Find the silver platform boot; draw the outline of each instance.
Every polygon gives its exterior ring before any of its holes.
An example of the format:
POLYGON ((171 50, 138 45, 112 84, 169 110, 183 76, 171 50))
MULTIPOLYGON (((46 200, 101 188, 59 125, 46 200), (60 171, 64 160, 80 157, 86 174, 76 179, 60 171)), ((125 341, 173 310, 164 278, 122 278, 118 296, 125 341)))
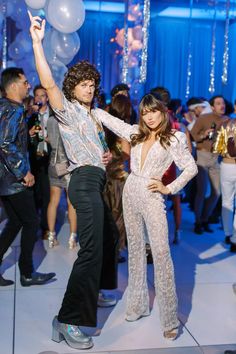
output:
POLYGON ((88 349, 92 347, 93 347, 93 342, 91 337, 82 332, 78 326, 62 323, 61 323, 57 320, 57 316, 55 316, 52 323, 52 340, 58 343, 62 341, 63 340, 65 340, 69 346, 75 349, 88 349))

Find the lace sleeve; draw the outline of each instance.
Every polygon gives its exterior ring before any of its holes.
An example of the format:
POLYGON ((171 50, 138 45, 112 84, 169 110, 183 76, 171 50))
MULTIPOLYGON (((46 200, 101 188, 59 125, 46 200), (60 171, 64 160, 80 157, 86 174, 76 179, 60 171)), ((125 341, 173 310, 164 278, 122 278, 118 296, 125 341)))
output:
POLYGON ((174 137, 171 140, 171 145, 169 151, 172 156, 173 160, 178 168, 183 171, 181 173, 173 182, 166 186, 171 192, 171 194, 175 194, 180 190, 196 175, 198 171, 197 166, 188 148, 187 144, 187 140, 185 134, 180 132, 176 132, 174 137))
POLYGON ((105 111, 101 109, 96 109, 96 115, 100 122, 103 124, 110 130, 120 137, 130 142, 130 138, 132 134, 136 134, 138 131, 138 125, 131 125, 111 115, 105 111))

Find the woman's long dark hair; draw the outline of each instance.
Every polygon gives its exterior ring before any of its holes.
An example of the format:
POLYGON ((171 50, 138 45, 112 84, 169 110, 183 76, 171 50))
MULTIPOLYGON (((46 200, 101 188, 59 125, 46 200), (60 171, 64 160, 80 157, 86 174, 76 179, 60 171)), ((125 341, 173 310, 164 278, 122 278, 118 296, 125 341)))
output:
POLYGON ((150 136, 152 131, 144 122, 143 117, 146 113, 160 111, 161 113, 161 121, 155 131, 156 139, 159 139, 161 145, 165 148, 170 145, 170 140, 174 133, 173 133, 169 115, 166 107, 160 99, 159 96, 153 93, 149 93, 144 96, 141 101, 139 105, 139 133, 131 135, 131 145, 134 146, 147 140, 150 136))
MULTIPOLYGON (((114 116, 128 123, 130 123, 130 118, 132 111, 132 107, 131 103, 130 98, 124 95, 118 95, 114 96, 111 102, 109 109, 109 113, 114 116)), ((110 130, 106 130, 106 139, 109 147, 111 150, 114 146, 117 140, 117 136, 112 132, 110 130)))

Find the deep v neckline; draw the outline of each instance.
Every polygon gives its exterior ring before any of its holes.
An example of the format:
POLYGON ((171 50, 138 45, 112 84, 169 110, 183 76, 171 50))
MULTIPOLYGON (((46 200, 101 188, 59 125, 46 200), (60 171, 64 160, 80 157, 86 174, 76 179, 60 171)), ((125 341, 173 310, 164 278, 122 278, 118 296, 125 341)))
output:
POLYGON ((151 151, 153 147, 157 142, 157 140, 155 140, 151 146, 149 148, 147 152, 144 160, 143 161, 142 163, 142 154, 144 145, 144 141, 142 144, 139 145, 141 145, 140 150, 140 165, 139 163, 140 169, 139 167, 140 172, 142 172, 145 165, 146 161, 148 158, 151 151))

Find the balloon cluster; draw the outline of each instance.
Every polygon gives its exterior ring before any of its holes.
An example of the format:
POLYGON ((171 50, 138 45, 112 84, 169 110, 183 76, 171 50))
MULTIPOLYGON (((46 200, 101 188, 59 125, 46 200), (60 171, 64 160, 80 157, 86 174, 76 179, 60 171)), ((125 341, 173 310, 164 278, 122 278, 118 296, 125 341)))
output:
POLYGON ((110 41, 117 43, 121 49, 117 49, 115 52, 116 57, 121 54, 120 62, 121 76, 121 81, 130 85, 130 92, 132 98, 137 102, 141 96, 144 88, 143 85, 143 79, 141 82, 141 76, 144 77, 142 69, 143 64, 147 63, 143 59, 147 59, 147 43, 148 33, 147 22, 150 13, 148 4, 150 3, 150 0, 127 0, 127 5, 125 15, 125 28, 118 30, 116 30, 116 35, 110 41))
MULTIPOLYGON (((33 16, 39 16, 47 19, 47 24, 43 45, 46 57, 50 65, 57 84, 61 86, 65 73, 67 69, 66 65, 69 64, 80 49, 80 39, 77 31, 83 24, 85 17, 85 8, 82 0, 0 0, 0 10, 2 5, 7 6, 6 16, 14 20, 19 32, 14 40, 8 47, 8 55, 11 59, 6 66, 19 66, 23 68, 32 86, 38 83, 39 81, 35 68, 34 58, 32 48, 31 39, 29 33, 30 23, 27 10, 31 12, 33 16)), ((0 12, 0 29, 1 25, 1 10, 0 12)))
MULTIPOLYGON (((139 56, 140 52, 143 47, 143 36, 142 25, 143 15, 141 3, 142 2, 135 0, 127 2, 129 6, 128 9, 128 15, 127 19, 128 23, 128 65, 130 69, 139 65, 139 56)), ((116 29, 116 33, 115 37, 111 39, 111 42, 115 42, 123 49, 119 50, 116 50, 116 54, 123 54, 124 41, 125 29, 123 28, 121 29, 116 29)))
MULTIPOLYGON (((129 51, 138 51, 142 49, 142 27, 139 25, 136 26, 132 28, 129 27, 128 30, 128 41, 129 51)), ((119 46, 123 47, 124 45, 124 28, 121 29, 116 31, 116 35, 115 40, 119 46)))

